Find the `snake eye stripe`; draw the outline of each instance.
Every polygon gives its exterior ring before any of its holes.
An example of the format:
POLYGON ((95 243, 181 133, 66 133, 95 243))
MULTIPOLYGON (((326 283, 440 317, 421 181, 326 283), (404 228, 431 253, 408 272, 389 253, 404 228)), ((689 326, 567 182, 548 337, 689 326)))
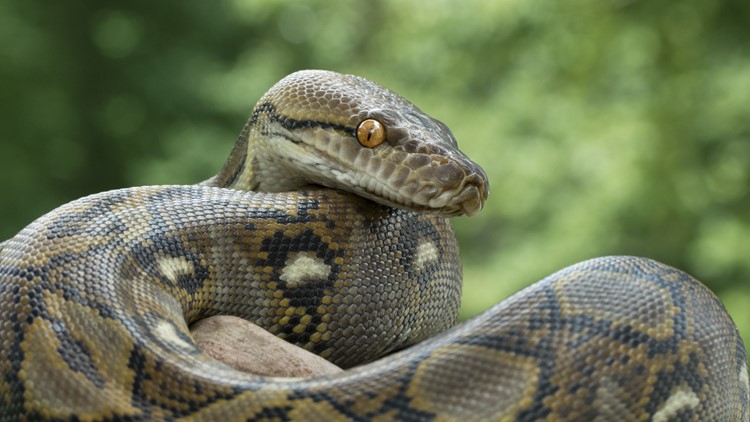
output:
POLYGON ((332 123, 312 120, 302 120, 296 119, 277 113, 275 107, 269 103, 264 103, 255 108, 249 123, 250 126, 258 125, 260 115, 267 114, 269 119, 280 124, 285 128, 289 130, 312 128, 318 127, 327 129, 331 129, 342 132, 350 136, 356 136, 356 128, 332 123))

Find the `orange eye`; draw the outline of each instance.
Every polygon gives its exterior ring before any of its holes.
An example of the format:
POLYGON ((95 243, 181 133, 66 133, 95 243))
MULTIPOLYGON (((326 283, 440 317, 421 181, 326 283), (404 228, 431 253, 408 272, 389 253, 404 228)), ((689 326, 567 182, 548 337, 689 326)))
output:
POLYGON ((359 124, 356 131, 357 139, 362 146, 369 148, 374 148, 381 144, 385 141, 386 133, 384 125, 378 121, 373 119, 366 119, 359 124))

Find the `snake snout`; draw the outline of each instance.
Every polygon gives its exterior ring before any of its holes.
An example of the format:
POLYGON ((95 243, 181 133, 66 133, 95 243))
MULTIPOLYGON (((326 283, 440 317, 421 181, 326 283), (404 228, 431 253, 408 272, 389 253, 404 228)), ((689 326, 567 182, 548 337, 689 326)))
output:
POLYGON ((423 183, 413 197, 419 203, 424 204, 433 211, 443 215, 452 216, 464 214, 472 216, 481 210, 489 192, 488 180, 484 171, 477 165, 472 162, 461 163, 453 160, 448 160, 445 163, 426 167, 422 169, 423 180, 428 181, 423 183))
POLYGON ((489 186, 487 177, 483 170, 477 166, 476 170, 465 177, 461 189, 460 187, 450 203, 455 210, 455 214, 464 214, 468 216, 473 216, 481 210, 488 196, 489 190, 489 186))
POLYGON ((488 196, 489 190, 489 186, 487 178, 482 170, 481 175, 477 173, 473 173, 467 177, 463 189, 455 198, 455 202, 460 208, 461 212, 469 216, 473 216, 481 210, 488 196))

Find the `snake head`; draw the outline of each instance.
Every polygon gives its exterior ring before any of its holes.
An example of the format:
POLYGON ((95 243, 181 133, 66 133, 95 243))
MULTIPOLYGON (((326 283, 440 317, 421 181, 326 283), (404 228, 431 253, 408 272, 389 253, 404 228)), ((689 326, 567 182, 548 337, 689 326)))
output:
POLYGON ((451 216, 460 214, 472 215, 480 211, 489 193, 488 177, 483 169, 460 151, 455 138, 445 124, 429 116, 399 95, 364 78, 327 71, 309 70, 294 73, 279 81, 260 99, 246 128, 249 160, 245 160, 245 178, 254 189, 274 192, 297 189, 310 184, 346 190, 384 205, 451 216))

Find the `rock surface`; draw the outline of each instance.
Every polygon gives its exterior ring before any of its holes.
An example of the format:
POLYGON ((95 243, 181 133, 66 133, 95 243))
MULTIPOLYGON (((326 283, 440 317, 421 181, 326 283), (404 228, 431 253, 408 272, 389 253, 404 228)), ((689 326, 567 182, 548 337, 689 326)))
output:
POLYGON ((198 345, 204 352, 227 365, 239 370, 258 375, 285 377, 306 377, 340 372, 343 370, 320 357, 278 338, 254 324, 241 318, 230 316, 214 316, 197 322, 190 327, 192 335, 198 345))

